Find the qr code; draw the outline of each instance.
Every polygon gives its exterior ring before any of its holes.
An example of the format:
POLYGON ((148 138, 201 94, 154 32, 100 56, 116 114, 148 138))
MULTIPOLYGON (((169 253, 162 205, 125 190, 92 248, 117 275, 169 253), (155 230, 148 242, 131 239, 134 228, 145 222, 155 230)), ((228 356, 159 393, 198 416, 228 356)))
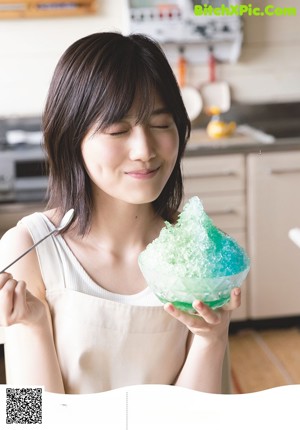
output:
POLYGON ((6 388, 6 424, 42 424, 42 388, 6 388))

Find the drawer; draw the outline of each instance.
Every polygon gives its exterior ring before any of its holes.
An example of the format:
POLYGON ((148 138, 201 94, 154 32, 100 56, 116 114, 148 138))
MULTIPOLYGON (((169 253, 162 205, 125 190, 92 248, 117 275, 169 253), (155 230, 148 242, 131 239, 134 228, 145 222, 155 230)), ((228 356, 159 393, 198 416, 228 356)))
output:
POLYGON ((246 227, 246 219, 245 198, 243 193, 230 194, 224 195, 201 195, 197 193, 190 192, 189 188, 186 186, 183 202, 181 209, 185 201, 194 195, 198 195, 208 216, 212 219, 215 225, 226 232, 230 230, 244 230, 246 227))
POLYGON ((184 158, 182 164, 182 169, 185 187, 187 187, 194 192, 196 191, 203 194, 212 192, 233 191, 245 190, 245 159, 243 155, 237 154, 235 155, 214 156, 202 157, 194 157, 184 158))

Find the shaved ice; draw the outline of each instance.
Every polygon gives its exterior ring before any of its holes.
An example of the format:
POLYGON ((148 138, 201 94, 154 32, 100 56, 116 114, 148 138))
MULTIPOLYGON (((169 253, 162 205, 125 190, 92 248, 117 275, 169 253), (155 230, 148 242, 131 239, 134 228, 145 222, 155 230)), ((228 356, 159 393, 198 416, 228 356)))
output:
POLYGON ((140 268, 149 286, 163 303, 170 302, 179 309, 191 313, 196 313, 192 305, 194 300, 200 300, 212 308, 216 308, 222 306, 230 300, 231 289, 241 285, 248 273, 250 266, 249 258, 244 250, 235 240, 215 226, 205 211, 199 198, 194 196, 185 204, 176 224, 165 223, 158 238, 151 242, 139 256, 138 260, 140 268))

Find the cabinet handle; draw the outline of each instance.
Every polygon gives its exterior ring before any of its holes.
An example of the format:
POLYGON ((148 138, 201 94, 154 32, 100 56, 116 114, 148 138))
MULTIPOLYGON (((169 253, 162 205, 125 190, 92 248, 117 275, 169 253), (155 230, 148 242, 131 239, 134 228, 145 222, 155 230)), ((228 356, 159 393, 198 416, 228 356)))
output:
POLYGON ((300 169, 298 168, 294 168, 292 169, 271 169, 270 173, 276 175, 294 174, 298 174, 300 173, 300 169))
POLYGON ((207 211, 208 216, 212 216, 229 215, 236 215, 239 213, 236 210, 232 209, 223 210, 209 211, 207 211))
POLYGON ((226 171, 222 172, 214 172, 202 173, 198 173, 192 176, 191 174, 191 176, 187 174, 185 175, 187 178, 195 176, 195 177, 200 178, 209 178, 228 177, 237 176, 237 173, 233 171, 226 171))

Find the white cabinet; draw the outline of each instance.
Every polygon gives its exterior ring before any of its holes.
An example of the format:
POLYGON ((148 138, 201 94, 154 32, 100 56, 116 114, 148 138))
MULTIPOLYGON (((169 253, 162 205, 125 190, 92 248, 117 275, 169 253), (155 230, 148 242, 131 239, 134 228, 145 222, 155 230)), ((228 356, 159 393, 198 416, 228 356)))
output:
POLYGON ((300 151, 285 152, 274 152, 261 155, 251 154, 247 156, 248 186, 248 234, 249 240, 248 244, 251 257, 251 269, 249 273, 251 288, 251 294, 249 298, 249 309, 250 317, 255 319, 291 316, 300 314, 300 259, 299 250, 288 237, 289 228, 300 226, 300 151))
MULTIPOLYGON (((183 203, 192 196, 197 195, 202 201, 205 211, 212 219, 215 225, 236 239, 240 245, 246 248, 246 221, 245 172, 245 157, 239 153, 233 155, 185 157, 183 161, 184 195, 183 203)), ((242 287, 242 306, 233 313, 232 320, 247 319, 247 279, 242 287)))
POLYGON ((200 156, 186 157, 183 162, 183 171, 185 191, 184 202, 193 195, 198 195, 202 201, 206 212, 213 220, 216 226, 225 231, 237 240, 247 251, 251 261, 250 271, 242 290, 242 306, 233 314, 233 320, 278 318, 300 315, 300 261, 299 250, 289 238, 288 233, 291 228, 300 226, 300 151, 275 151, 264 153, 200 156))

